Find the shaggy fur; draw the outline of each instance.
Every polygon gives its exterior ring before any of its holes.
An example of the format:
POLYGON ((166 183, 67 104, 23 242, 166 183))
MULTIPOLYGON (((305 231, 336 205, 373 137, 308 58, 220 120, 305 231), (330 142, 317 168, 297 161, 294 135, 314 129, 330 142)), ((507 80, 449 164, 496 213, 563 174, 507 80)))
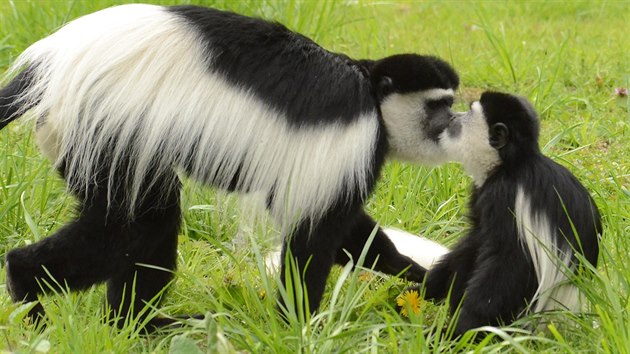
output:
MULTIPOLYGON (((176 236, 180 222, 178 171, 206 184, 237 192, 256 192, 266 196, 267 206, 285 236, 284 253, 290 250, 304 277, 312 312, 318 307, 332 263, 348 261, 344 248, 356 259, 376 224, 363 211, 361 206, 371 191, 390 150, 401 156, 419 155, 417 160, 438 161, 439 145, 428 130, 444 129, 450 120, 450 108, 459 77, 448 64, 434 57, 406 54, 376 60, 356 60, 323 49, 309 39, 275 23, 208 8, 190 6, 168 7, 132 4, 110 8, 78 19, 29 47, 13 65, 14 80, 0 92, 2 127, 30 109, 36 118, 38 144, 53 161, 82 203, 77 219, 43 241, 12 251, 7 256, 9 289, 14 300, 37 300, 40 280, 52 283, 47 274, 74 290, 107 280, 109 303, 122 314, 134 313, 168 283, 175 265, 176 236), (405 107, 385 110, 397 96, 408 96, 405 107), (155 265, 167 271, 141 268, 138 263, 155 265), (129 300, 134 278, 136 299, 129 300)), ((383 232, 379 229, 367 261, 379 259, 378 269, 419 281, 426 270, 398 252, 383 232)))
POLYGON ((451 159, 460 162, 473 177, 475 182, 470 204, 470 229, 460 242, 429 271, 424 285, 427 299, 444 300, 450 291, 450 310, 455 311, 461 304, 461 310, 455 331, 456 335, 480 326, 506 324, 527 313, 558 309, 580 311, 579 292, 571 280, 581 274, 581 258, 595 266, 598 258, 598 241, 602 230, 600 218, 596 205, 586 190, 568 170, 542 154, 538 145, 539 126, 536 114, 530 104, 522 98, 502 93, 487 92, 483 94, 480 101, 472 104, 470 112, 456 116, 439 141, 451 159))

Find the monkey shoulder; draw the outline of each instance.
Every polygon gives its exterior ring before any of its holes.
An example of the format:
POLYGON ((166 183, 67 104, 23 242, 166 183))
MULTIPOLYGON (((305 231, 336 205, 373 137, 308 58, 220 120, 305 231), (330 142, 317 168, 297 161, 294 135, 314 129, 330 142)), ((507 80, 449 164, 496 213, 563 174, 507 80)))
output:
POLYGON ((331 52, 323 48, 310 39, 288 29, 282 24, 209 8, 193 6, 178 6, 167 8, 176 16, 183 19, 201 39, 206 49, 208 67, 211 72, 220 74, 229 82, 244 89, 260 98, 267 104, 286 115, 288 121, 300 126, 311 124, 315 125, 328 122, 351 123, 363 114, 374 115, 377 111, 371 90, 371 84, 359 62, 351 59, 344 55, 331 52))

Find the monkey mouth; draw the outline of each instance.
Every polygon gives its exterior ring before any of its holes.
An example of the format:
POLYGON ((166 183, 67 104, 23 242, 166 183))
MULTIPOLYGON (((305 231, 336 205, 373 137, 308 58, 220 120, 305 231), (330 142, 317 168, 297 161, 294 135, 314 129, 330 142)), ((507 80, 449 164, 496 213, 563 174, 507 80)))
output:
POLYGON ((470 111, 466 111, 464 112, 453 112, 450 120, 451 122, 452 123, 462 119, 469 115, 472 112, 470 111))
POLYGON ((467 116, 469 112, 463 112, 461 113, 454 113, 446 129, 447 134, 452 138, 456 138, 461 134, 462 126, 462 120, 467 116))

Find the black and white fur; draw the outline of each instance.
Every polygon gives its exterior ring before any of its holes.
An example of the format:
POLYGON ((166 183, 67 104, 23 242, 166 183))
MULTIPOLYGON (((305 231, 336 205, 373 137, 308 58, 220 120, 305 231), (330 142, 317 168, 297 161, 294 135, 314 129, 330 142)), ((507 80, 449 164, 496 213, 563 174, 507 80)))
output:
POLYGON ((450 293, 450 308, 452 312, 461 304, 461 310, 454 334, 460 334, 470 329, 486 325, 508 324, 523 314, 562 309, 580 311, 580 294, 571 279, 577 274, 580 262, 576 254, 581 254, 587 262, 596 266, 598 257, 598 238, 602 231, 600 216, 594 202, 587 191, 568 170, 542 154, 538 146, 539 126, 537 115, 530 103, 523 98, 503 93, 485 92, 479 102, 472 103, 470 112, 456 115, 446 131, 441 134, 440 143, 451 159, 461 163, 475 181, 470 203, 470 228, 464 238, 429 271, 424 285, 427 299, 443 300, 450 293))
MULTIPOLYGON (((267 207, 285 236, 283 254, 290 249, 308 290, 310 312, 318 308, 331 265, 349 261, 344 249, 356 260, 376 224, 361 207, 372 190, 387 156, 423 163, 438 163, 446 159, 437 139, 450 120, 453 92, 458 86, 458 76, 448 64, 434 57, 406 54, 376 60, 356 60, 325 50, 307 38, 274 23, 207 8, 190 6, 168 7, 135 4, 114 7, 79 18, 29 47, 17 60, 11 71, 17 76, 0 92, 0 128, 29 110, 37 120, 36 136, 39 145, 67 181, 70 191, 82 201, 77 218, 46 239, 7 253, 7 286, 14 301, 34 301, 42 290, 37 283, 53 279, 75 290, 100 282, 108 282, 107 302, 121 314, 136 313, 172 279, 169 270, 175 269, 177 236, 180 223, 179 171, 204 184, 239 192, 257 192, 266 196, 267 207), (135 302, 130 302, 133 283, 135 287, 135 302)), ((372 264, 378 257, 377 270, 421 281, 426 270, 399 252, 380 228, 365 262, 372 264)), ((40 305, 33 312, 44 312, 40 305)))

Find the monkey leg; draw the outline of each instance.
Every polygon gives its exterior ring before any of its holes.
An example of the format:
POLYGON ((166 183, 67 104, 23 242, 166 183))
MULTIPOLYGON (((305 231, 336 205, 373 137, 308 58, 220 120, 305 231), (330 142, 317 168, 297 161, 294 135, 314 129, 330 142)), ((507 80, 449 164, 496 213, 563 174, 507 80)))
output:
MULTIPOLYGON (((373 269, 391 275, 401 275, 409 280, 418 282, 422 281, 427 270, 415 262, 409 257, 404 255, 399 252, 394 244, 383 230, 379 226, 366 254, 364 266, 369 267, 375 266, 373 269)), ((352 257, 352 260, 357 261, 364 249, 369 238, 377 226, 375 221, 362 210, 359 210, 350 222, 352 227, 343 240, 343 243, 336 253, 335 259, 336 263, 343 265, 349 261, 348 254, 352 257)))
POLYGON ((125 323, 124 319, 130 316, 134 319, 149 302, 153 305, 157 305, 161 299, 161 293, 172 279, 176 263, 177 238, 181 217, 181 213, 178 200, 173 200, 171 205, 142 212, 142 216, 134 220, 133 224, 128 226, 128 237, 133 239, 128 250, 124 255, 124 261, 117 271, 109 280, 107 284, 107 300, 113 315, 120 327, 125 323))
MULTIPOLYGON (((459 335, 471 329, 487 325, 498 325, 502 323, 509 324, 520 315, 536 291, 537 283, 536 276, 530 262, 520 248, 514 247, 514 249, 500 253, 488 250, 479 251, 479 256, 469 280, 467 281, 464 298, 461 303, 461 307, 454 334, 459 335)), ((459 306, 459 300, 456 304, 451 297, 451 312, 459 306)))
POLYGON ((297 227, 295 231, 284 241, 282 253, 282 265, 280 274, 283 285, 287 288, 286 278, 291 277, 295 280, 294 275, 299 275, 302 284, 293 283, 293 291, 291 292, 287 289, 289 299, 281 299, 287 308, 292 308, 301 312, 306 309, 312 313, 318 309, 324 290, 327 278, 334 263, 337 252, 343 241, 345 235, 349 230, 348 220, 352 213, 342 212, 332 212, 313 225, 307 220, 297 227), (308 295, 308 308, 299 305, 300 298, 298 294, 303 284, 308 295), (287 253, 290 249, 291 263, 287 263, 287 253), (286 300, 294 303, 286 303, 286 300), (292 263, 295 268, 290 267, 292 263), (297 274, 292 271, 296 270, 297 274))
MULTIPOLYGON (((142 199, 134 210, 136 216, 131 217, 125 203, 126 190, 121 187, 109 193, 106 189, 97 187, 108 184, 102 180, 88 188, 74 191, 83 202, 79 215, 76 220, 63 227, 54 234, 34 244, 11 251, 7 256, 7 287, 14 301, 35 301, 39 293, 61 289, 80 290, 101 282, 108 281, 108 301, 115 314, 122 316, 135 315, 166 286, 172 277, 172 271, 175 267, 177 237, 181 216, 179 201, 179 185, 174 182, 174 174, 154 179, 141 191, 142 199)), ((37 305, 30 315, 44 314, 41 305, 37 305)))
MULTIPOLYGON (((96 283, 106 280, 118 271, 123 260, 123 241, 111 237, 116 231, 110 226, 104 226, 102 216, 87 211, 81 214, 78 219, 64 226, 53 235, 33 244, 10 251, 6 257, 7 278, 6 282, 8 291, 14 301, 36 301, 38 294, 50 291, 56 291, 67 288, 74 290, 84 289, 96 283)), ((31 311, 31 315, 43 314, 43 309, 40 304, 31 311)))

